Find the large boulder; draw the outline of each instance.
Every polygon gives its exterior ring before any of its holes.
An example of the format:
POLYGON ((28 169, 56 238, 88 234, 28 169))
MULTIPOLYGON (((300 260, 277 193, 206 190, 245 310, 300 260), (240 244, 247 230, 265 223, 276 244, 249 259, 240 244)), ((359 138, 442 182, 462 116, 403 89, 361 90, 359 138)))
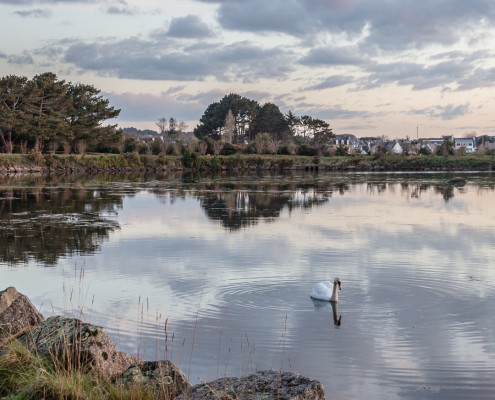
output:
POLYGON ((38 311, 27 297, 18 292, 15 287, 10 287, 0 292, 0 345, 12 336, 15 337, 24 333, 30 330, 44 320, 44 317, 38 311))
POLYGON ((270 371, 260 371, 256 373, 245 377, 239 378, 232 377, 219 379, 215 381, 194 386, 191 390, 178 397, 177 400, 229 400, 233 399, 240 400, 266 399, 289 400, 325 400, 325 391, 323 385, 318 381, 313 380, 294 373, 269 370, 270 371))
POLYGON ((132 364, 117 382, 119 382, 129 387, 135 384, 143 384, 147 386, 152 390, 154 394, 160 398, 168 399, 172 399, 179 395, 186 390, 190 389, 191 386, 186 377, 179 367, 167 360, 163 361, 142 361, 132 364))
POLYGON ((41 355, 52 357, 65 365, 71 365, 86 370, 90 370, 105 378, 113 379, 121 375, 133 363, 140 360, 136 357, 117 351, 114 343, 106 332, 104 328, 83 322, 78 319, 59 316, 54 316, 47 319, 26 334, 19 337, 19 341, 27 347, 41 355))

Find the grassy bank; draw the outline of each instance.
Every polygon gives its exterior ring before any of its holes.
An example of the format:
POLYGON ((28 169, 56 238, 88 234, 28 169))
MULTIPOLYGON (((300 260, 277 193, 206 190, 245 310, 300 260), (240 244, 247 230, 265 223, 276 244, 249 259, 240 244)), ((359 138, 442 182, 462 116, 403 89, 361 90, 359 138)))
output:
POLYGON ((96 400, 102 399, 127 400, 141 399, 145 400, 158 398, 148 386, 138 384, 128 387, 100 378, 95 375, 77 368, 68 368, 48 357, 41 357, 30 352, 18 342, 14 340, 0 351, 0 398, 12 400, 17 399, 73 399, 96 400))
POLYGON ((391 155, 371 156, 365 155, 331 156, 320 157, 315 156, 261 155, 235 154, 228 156, 204 156, 189 152, 179 156, 165 155, 141 155, 136 153, 114 154, 61 155, 36 153, 28 154, 0 154, 0 172, 5 173, 25 172, 29 173, 34 172, 111 171, 142 170, 160 171, 190 169, 219 171, 217 170, 283 170, 288 169, 381 171, 414 171, 495 170, 495 155, 429 156, 413 156, 391 155))

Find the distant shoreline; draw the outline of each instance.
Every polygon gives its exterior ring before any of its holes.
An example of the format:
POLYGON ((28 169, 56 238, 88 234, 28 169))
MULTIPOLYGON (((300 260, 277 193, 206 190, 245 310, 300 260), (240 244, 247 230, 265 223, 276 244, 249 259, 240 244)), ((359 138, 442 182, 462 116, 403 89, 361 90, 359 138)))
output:
POLYGON ((495 155, 466 155, 450 156, 424 155, 420 156, 386 155, 377 156, 365 155, 333 156, 261 155, 245 155, 217 156, 185 154, 181 156, 141 155, 136 153, 120 154, 95 154, 73 155, 49 154, 31 153, 33 154, 0 154, 0 174, 49 174, 131 172, 169 172, 192 171, 217 172, 222 171, 288 171, 292 170, 329 171, 374 171, 378 172, 401 171, 495 171, 495 155))

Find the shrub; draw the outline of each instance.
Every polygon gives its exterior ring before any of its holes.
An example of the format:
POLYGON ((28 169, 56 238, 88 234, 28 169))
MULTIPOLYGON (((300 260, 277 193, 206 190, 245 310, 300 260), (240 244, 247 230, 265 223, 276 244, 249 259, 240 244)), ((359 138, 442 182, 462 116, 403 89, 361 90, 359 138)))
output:
POLYGON ((142 166, 141 158, 137 152, 134 152, 126 154, 125 159, 126 157, 127 165, 130 167, 142 166))
POLYGON ((195 168, 199 167, 200 163, 199 155, 195 152, 190 151, 189 149, 185 149, 182 155, 182 163, 184 167, 189 168, 195 168))
POLYGON ((277 149, 277 154, 282 155, 289 155, 291 154, 288 145, 284 145, 286 144, 279 146, 278 151, 277 149))
POLYGON ((315 148, 311 147, 307 144, 302 144, 298 149, 297 154, 303 156, 313 156, 317 155, 317 152, 315 148))
POLYGON ((220 152, 220 155, 231 155, 235 153, 236 151, 235 147, 231 144, 226 142, 220 152))

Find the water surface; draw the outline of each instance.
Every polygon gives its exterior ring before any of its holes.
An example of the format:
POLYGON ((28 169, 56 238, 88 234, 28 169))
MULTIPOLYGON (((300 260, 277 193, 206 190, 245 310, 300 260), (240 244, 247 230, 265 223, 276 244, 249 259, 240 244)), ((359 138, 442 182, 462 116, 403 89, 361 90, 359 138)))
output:
POLYGON ((297 173, 288 175, 235 176, 165 175, 117 175, 15 178, 0 177, 0 288, 14 286, 29 297, 45 316, 63 312, 106 327, 120 350, 149 359, 168 358, 177 363, 193 383, 270 368, 289 370, 323 381, 329 398, 382 399, 410 399, 495 398, 495 320, 492 315, 495 304, 495 177, 491 174, 465 174, 465 186, 447 186, 449 174, 363 174, 297 173), (330 280, 339 275, 344 283, 337 308, 309 298, 312 287, 317 281, 330 280))

